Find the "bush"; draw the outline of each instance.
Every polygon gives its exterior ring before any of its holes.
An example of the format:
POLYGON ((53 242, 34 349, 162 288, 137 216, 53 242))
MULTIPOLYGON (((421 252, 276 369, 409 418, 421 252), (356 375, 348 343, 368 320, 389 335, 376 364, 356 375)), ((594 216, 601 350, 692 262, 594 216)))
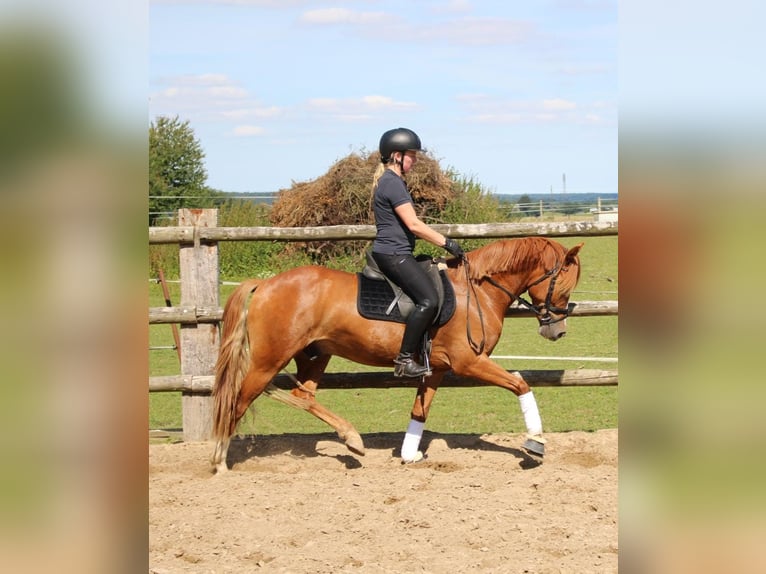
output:
MULTIPOLYGON (((281 259, 285 244, 273 241, 221 241, 219 245, 219 272, 222 278, 229 280, 237 280, 252 277, 264 277, 272 275, 275 266, 281 259)), ((218 224, 223 227, 255 227, 270 226, 269 215, 270 208, 267 204, 259 203, 249 200, 228 200, 219 207, 218 224)))

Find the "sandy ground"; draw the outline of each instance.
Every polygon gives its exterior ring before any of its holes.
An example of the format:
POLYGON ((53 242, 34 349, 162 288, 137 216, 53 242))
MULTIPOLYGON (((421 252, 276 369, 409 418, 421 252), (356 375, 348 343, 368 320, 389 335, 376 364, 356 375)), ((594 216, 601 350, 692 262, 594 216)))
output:
POLYGON ((367 455, 353 456, 333 434, 246 437, 235 439, 229 453, 230 472, 213 476, 207 464, 213 443, 149 444, 149 570, 150 574, 262 572, 323 573, 495 572, 500 573, 617 573, 617 545, 618 431, 612 429, 594 432, 548 433, 545 462, 538 466, 520 450, 522 434, 464 435, 425 433, 422 444, 428 458, 418 464, 402 465, 397 457, 403 433, 364 434, 367 455))

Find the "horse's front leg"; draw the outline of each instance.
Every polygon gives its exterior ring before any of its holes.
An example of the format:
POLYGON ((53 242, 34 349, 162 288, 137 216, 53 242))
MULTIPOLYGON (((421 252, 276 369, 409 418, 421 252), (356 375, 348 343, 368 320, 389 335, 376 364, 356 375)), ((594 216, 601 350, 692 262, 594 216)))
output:
POLYGON ((425 424, 434 396, 445 373, 435 373, 420 383, 411 413, 411 418, 402 444, 401 453, 401 458, 403 463, 417 462, 423 459, 424 455, 419 449, 425 424))
POLYGON ((542 421, 533 391, 520 375, 508 372, 485 355, 480 355, 467 364, 453 365, 454 372, 459 375, 472 377, 510 390, 517 395, 527 430, 527 435, 523 448, 530 454, 536 457, 544 456, 546 441, 543 437, 542 421))

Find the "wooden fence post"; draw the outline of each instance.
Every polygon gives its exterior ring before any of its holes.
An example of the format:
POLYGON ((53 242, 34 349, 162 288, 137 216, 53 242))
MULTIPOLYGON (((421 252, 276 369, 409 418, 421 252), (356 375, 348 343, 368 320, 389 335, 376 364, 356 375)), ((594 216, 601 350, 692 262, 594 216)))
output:
MULTIPOLYGON (((187 209, 179 209, 179 225, 194 227, 194 244, 181 243, 179 255, 182 306, 208 306, 217 307, 219 303, 219 280, 218 247, 217 242, 202 243, 199 239, 198 229, 202 227, 215 227, 217 223, 217 209, 187 209)), ((181 324, 181 375, 213 375, 219 344, 219 334, 218 325, 214 323, 181 324)), ((184 441, 204 441, 210 438, 212 427, 212 399, 209 394, 189 391, 183 391, 182 396, 183 436, 184 441)))

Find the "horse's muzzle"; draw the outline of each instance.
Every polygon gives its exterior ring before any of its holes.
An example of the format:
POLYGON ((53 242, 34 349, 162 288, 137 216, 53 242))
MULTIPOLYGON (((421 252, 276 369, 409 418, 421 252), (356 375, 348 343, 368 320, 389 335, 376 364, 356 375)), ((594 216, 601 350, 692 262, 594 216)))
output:
POLYGON ((538 331, 541 336, 551 341, 555 341, 560 339, 566 335, 566 321, 561 322, 541 324, 538 331))

